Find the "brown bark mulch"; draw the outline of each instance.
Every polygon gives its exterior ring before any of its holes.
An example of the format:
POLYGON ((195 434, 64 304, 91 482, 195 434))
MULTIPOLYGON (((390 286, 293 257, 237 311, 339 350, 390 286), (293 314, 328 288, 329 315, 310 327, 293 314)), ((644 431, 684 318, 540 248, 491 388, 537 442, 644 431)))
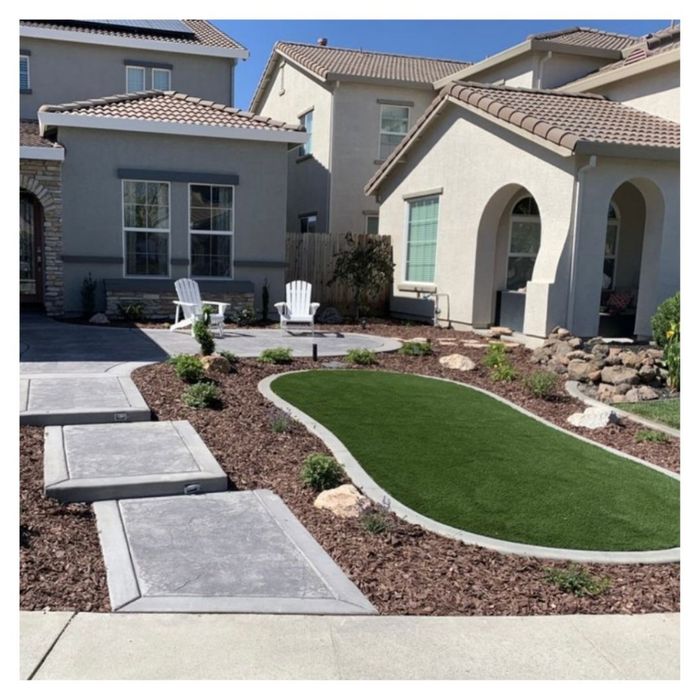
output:
MULTIPOLYGON (((256 386, 263 377, 292 369, 319 367, 310 360, 296 360, 289 366, 267 366, 253 360, 239 360, 237 373, 217 378, 223 401, 221 410, 193 410, 180 400, 185 387, 168 364, 141 367, 132 376, 158 420, 185 419, 192 423, 228 475, 233 489, 267 488, 276 492, 336 562, 383 614, 454 615, 507 615, 670 612, 680 609, 679 565, 583 565, 591 575, 610 579, 608 590, 594 597, 565 593, 547 579, 547 567, 566 568, 568 563, 505 555, 438 536, 387 514, 388 530, 372 535, 356 519, 341 519, 313 506, 314 494, 299 482, 300 463, 311 452, 328 452, 322 442, 293 421, 286 432, 274 433, 270 424, 277 411, 259 393, 256 386)), ((41 428, 22 428, 22 524, 30 528, 29 546, 22 556, 22 608, 27 609, 51 609, 108 610, 106 584, 91 511, 84 505, 60 506, 41 497, 41 428)), ((435 357, 411 358, 382 354, 378 368, 419 373, 466 381, 504 396, 560 425, 581 404, 562 395, 556 400, 546 402, 531 398, 518 383, 503 385, 491 381, 487 370, 481 368, 466 374, 441 368, 435 357)), ((635 427, 624 425, 604 430, 596 439, 672 469, 678 469, 678 445, 634 444, 635 427)), ((423 326, 370 325, 366 331, 394 337, 465 338, 471 335, 423 326)), ((436 354, 463 353, 478 361, 484 350, 434 344, 436 354)), ((525 349, 516 349, 509 355, 520 372, 533 371, 525 349)), ((336 327, 326 329, 358 332, 358 327, 336 327)))

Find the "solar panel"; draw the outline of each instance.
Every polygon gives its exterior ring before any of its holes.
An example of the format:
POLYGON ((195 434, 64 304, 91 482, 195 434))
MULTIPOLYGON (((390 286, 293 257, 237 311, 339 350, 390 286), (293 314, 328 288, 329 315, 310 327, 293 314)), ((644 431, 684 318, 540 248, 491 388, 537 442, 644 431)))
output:
POLYGON ((133 29, 149 30, 157 32, 168 33, 187 34, 191 35, 195 33, 190 27, 180 20, 111 20, 96 19, 87 21, 98 24, 133 29))

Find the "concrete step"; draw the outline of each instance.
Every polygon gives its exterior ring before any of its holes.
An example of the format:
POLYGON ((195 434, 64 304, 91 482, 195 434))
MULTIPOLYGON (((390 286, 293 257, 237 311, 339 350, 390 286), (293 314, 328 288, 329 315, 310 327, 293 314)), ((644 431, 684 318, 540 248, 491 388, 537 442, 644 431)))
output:
POLYGON ((97 423, 114 423, 140 421, 151 421, 151 411, 133 382, 129 377, 98 374, 86 375, 40 375, 22 376, 20 380, 20 424, 35 425, 67 425, 97 423))
POLYGON ((44 481, 45 495, 64 502, 87 501, 218 491, 226 491, 228 484, 227 477, 216 460, 192 426, 186 420, 119 424, 51 426, 45 427, 44 461, 44 481))
POLYGON ((376 610, 275 494, 266 490, 157 498, 145 498, 100 502, 93 505, 106 568, 111 605, 114 611, 132 612, 346 614, 375 614, 376 610))

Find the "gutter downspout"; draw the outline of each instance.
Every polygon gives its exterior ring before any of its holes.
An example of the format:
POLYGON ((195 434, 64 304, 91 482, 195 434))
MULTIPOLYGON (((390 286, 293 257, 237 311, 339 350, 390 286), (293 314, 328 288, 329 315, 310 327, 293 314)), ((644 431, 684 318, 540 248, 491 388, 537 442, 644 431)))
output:
POLYGON ((329 179, 327 199, 327 231, 331 234, 331 216, 333 179, 334 175, 333 171, 334 137, 335 103, 336 92, 339 86, 339 81, 336 80, 331 90, 331 103, 330 118, 329 141, 329 150, 328 163, 329 179))
POLYGON ((574 299, 576 286, 578 243, 578 233, 580 226, 581 212, 582 184, 582 178, 585 172, 597 166, 597 155, 591 155, 587 164, 582 166, 576 171, 573 196, 574 204, 574 212, 573 221, 574 225, 572 233, 569 284, 567 312, 567 328, 571 330, 573 323, 574 299))
POLYGON ((550 50, 539 60, 537 72, 538 72, 536 83, 536 89, 542 89, 543 77, 543 70, 544 64, 550 60, 553 56, 553 52, 550 50))

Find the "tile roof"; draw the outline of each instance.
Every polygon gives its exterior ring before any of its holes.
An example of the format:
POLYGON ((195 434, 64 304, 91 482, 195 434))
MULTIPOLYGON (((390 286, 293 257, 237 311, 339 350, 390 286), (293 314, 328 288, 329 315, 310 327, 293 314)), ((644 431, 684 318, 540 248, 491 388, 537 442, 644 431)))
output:
POLYGON ((117 118, 194 125, 230 127, 271 131, 292 131, 297 132, 303 130, 298 124, 292 125, 221 104, 173 91, 150 90, 68 103, 59 105, 43 105, 38 112, 48 112, 110 118, 117 118))
POLYGON ((398 146, 366 185, 365 190, 369 194, 411 143, 418 132, 440 107, 450 98, 487 114, 494 118, 573 152, 582 144, 606 144, 664 149, 680 149, 680 125, 676 123, 609 100, 599 95, 584 93, 570 93, 554 90, 536 90, 503 86, 498 87, 474 83, 451 83, 442 90, 398 146))
POLYGON ((137 28, 127 28, 91 25, 88 20, 20 20, 20 25, 49 29, 61 30, 95 34, 115 37, 150 40, 213 47, 241 49, 246 48, 205 20, 181 20, 193 31, 193 36, 161 33, 137 28))
POLYGON ((619 61, 604 66, 596 73, 603 73, 616 70, 623 67, 672 50, 680 48, 681 40, 681 30, 679 25, 675 27, 669 27, 646 36, 623 52, 624 57, 619 61))
POLYGON ((572 27, 566 29, 531 35, 527 39, 538 41, 544 41, 580 47, 620 51, 638 42, 640 38, 591 28, 579 27, 572 27))
POLYGON ((32 120, 24 120, 20 119, 19 129, 20 135, 20 146, 39 147, 45 147, 50 148, 55 146, 54 142, 41 136, 39 130, 39 125, 38 121, 32 120))

